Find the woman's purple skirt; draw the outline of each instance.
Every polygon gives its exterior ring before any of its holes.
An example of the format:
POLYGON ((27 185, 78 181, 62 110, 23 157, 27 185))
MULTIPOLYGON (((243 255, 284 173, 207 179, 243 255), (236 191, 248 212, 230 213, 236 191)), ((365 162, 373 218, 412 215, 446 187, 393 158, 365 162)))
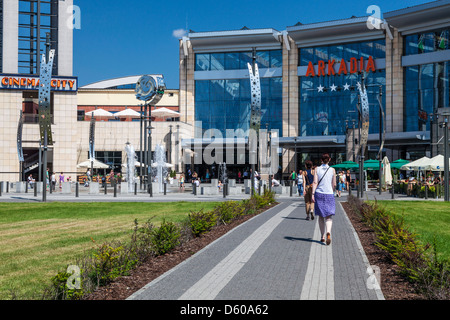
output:
POLYGON ((316 216, 327 217, 331 215, 335 215, 335 199, 333 194, 324 194, 316 192, 315 195, 315 214, 316 216))

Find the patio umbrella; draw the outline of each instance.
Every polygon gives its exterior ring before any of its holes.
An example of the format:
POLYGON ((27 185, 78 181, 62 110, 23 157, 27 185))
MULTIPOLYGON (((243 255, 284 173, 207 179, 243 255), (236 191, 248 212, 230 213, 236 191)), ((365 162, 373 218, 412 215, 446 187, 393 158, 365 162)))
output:
POLYGON ((351 169, 358 168, 359 166, 356 162, 350 161, 344 161, 344 162, 334 165, 330 166, 333 168, 342 169, 351 169))
MULTIPOLYGON (((136 167, 140 167, 141 165, 141 163, 137 161, 135 161, 135 165, 136 167)), ((122 165, 121 166, 126 168, 127 166, 127 164, 126 163, 122 163, 122 165)), ((143 166, 146 164, 142 163, 142 167, 143 166)))
POLYGON ((430 158, 426 157, 424 157, 417 160, 411 162, 402 166, 401 169, 404 170, 418 170, 416 171, 426 170, 426 166, 429 164, 430 160, 430 158))
POLYGON ((380 165, 378 160, 368 160, 364 162, 364 170, 379 170, 379 165, 380 165))
POLYGON ((151 111, 151 116, 154 117, 159 117, 163 118, 172 117, 179 117, 180 115, 180 113, 169 109, 164 107, 154 110, 151 111))
MULTIPOLYGON (((93 168, 98 169, 106 169, 110 167, 110 166, 106 164, 95 159, 94 158, 92 165, 93 163, 93 168)), ((91 168, 91 159, 87 160, 78 164, 77 167, 78 168, 91 168)))
MULTIPOLYGON (((165 163, 164 162, 163 167, 169 168, 174 167, 174 165, 169 163, 165 163)), ((154 167, 158 167, 159 165, 160 164, 155 162, 150 166, 154 167)))
POLYGON ((385 188, 386 185, 391 185, 392 183, 392 179, 391 166, 389 161, 387 157, 385 156, 382 161, 383 174, 382 179, 382 184, 385 188))
POLYGON ((114 117, 114 113, 113 115, 112 113, 100 108, 86 113, 87 116, 103 117, 107 117, 112 118, 114 117))
POLYGON ((392 169, 400 169, 402 166, 407 164, 411 162, 410 161, 402 159, 399 159, 395 161, 390 164, 392 169))
MULTIPOLYGON (((426 167, 426 170, 437 171, 444 171, 444 156, 442 155, 438 155, 432 158, 431 158, 426 167)), ((450 163, 450 158, 449 161, 450 163)))
POLYGON ((123 110, 114 114, 115 117, 123 117, 140 118, 141 116, 142 115, 138 112, 132 109, 127 109, 123 110))

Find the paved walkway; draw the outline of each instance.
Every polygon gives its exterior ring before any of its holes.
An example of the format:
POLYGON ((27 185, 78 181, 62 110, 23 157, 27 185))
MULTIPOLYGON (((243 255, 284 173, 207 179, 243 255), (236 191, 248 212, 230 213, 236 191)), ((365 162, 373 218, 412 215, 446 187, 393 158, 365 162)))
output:
POLYGON ((328 246, 320 242, 318 219, 307 222, 303 198, 280 198, 280 204, 234 229, 167 273, 156 279, 128 298, 128 300, 384 300, 383 294, 378 288, 375 276, 368 273, 369 265, 358 239, 338 200, 336 202, 336 215, 333 221, 332 243, 328 246))

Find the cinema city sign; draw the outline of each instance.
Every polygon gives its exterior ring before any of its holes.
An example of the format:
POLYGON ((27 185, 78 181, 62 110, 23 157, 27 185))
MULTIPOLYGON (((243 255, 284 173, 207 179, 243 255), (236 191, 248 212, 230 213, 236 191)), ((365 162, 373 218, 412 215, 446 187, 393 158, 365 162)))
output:
MULTIPOLYGON (((39 90, 40 80, 38 76, 28 76, 5 74, 0 74, 0 89, 17 90, 39 90)), ((50 83, 51 91, 57 91, 76 92, 78 88, 77 77, 53 77, 50 83)))
POLYGON ((326 61, 322 60, 319 60, 316 66, 310 61, 307 68, 306 75, 311 77, 320 76, 343 75, 352 74, 360 72, 375 72, 375 62, 372 56, 369 56, 368 59, 364 59, 364 57, 357 58, 353 57, 348 62, 343 59, 339 62, 336 62, 334 59, 326 61))

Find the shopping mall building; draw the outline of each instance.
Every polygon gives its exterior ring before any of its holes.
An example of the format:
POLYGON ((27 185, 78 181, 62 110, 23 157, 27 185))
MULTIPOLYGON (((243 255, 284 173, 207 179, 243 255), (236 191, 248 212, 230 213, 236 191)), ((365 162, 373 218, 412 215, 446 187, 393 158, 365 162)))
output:
MULTIPOLYGON (((375 159, 380 149, 380 137, 384 137, 383 153, 392 161, 400 158, 413 160, 424 155, 432 156, 443 152, 443 133, 439 125, 450 108, 449 78, 450 74, 450 1, 442 0, 385 13, 382 20, 368 23, 369 16, 307 24, 297 23, 281 31, 270 28, 223 31, 191 32, 179 42, 180 64, 178 90, 166 90, 162 100, 153 108, 166 107, 180 113, 177 117, 152 122, 153 145, 162 144, 166 147, 168 162, 175 163, 178 172, 189 168, 203 174, 212 167, 198 156, 198 145, 202 151, 213 141, 227 152, 239 148, 233 143, 240 139, 248 143, 251 97, 248 63, 258 64, 261 80, 262 106, 261 128, 269 130, 278 140, 279 174, 286 176, 295 167, 300 168, 308 158, 316 162, 323 151, 330 153, 334 162, 357 159, 358 155, 359 92, 356 84, 363 81, 367 89, 370 108, 368 146, 365 157, 375 159), (212 136, 210 128, 221 134, 212 136), (231 130, 235 136, 226 136, 231 130)), ((45 53, 45 40, 36 41, 36 33, 44 40, 46 27, 51 27, 51 47, 56 50, 52 87, 52 126, 54 145, 50 147, 49 166, 52 171, 75 174, 80 171, 76 164, 88 159, 90 122, 85 113, 100 108, 113 112, 131 109, 139 112, 141 103, 135 96, 134 87, 139 76, 107 80, 79 88, 77 76, 73 74, 73 30, 66 27, 67 9, 73 1, 51 0, 41 4, 40 14, 47 13, 46 18, 38 19, 37 1, 14 0, 0 2, 1 11, 0 74, 1 134, 0 180, 16 181, 20 172, 36 174, 39 149, 39 128, 37 116, 39 53, 45 53), (25 163, 19 163, 17 145, 20 110, 25 114, 22 138, 25 163)), ((98 159, 109 164, 113 170, 119 170, 126 157, 124 150, 127 142, 131 143, 139 153, 140 144, 139 119, 110 118, 97 120, 95 130, 96 155, 98 159)), ((247 150, 244 161, 227 162, 230 176, 249 167, 247 150)))

